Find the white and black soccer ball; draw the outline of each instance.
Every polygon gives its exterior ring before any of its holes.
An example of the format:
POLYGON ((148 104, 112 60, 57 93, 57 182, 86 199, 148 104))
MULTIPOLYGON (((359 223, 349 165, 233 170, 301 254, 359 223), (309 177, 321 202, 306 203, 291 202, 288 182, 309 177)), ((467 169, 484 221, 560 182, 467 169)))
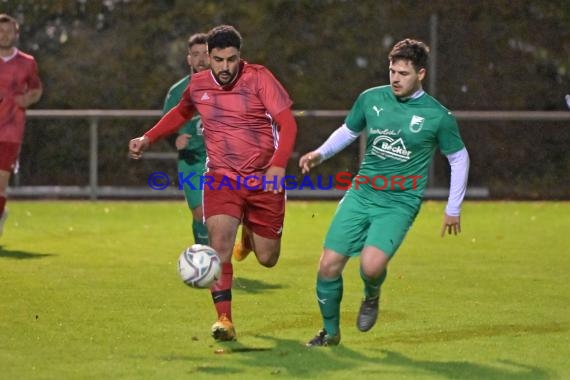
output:
POLYGON ((178 271, 183 282, 189 286, 196 288, 209 288, 219 279, 221 272, 221 261, 216 251, 212 248, 206 245, 195 244, 185 249, 180 255, 178 262, 178 271))

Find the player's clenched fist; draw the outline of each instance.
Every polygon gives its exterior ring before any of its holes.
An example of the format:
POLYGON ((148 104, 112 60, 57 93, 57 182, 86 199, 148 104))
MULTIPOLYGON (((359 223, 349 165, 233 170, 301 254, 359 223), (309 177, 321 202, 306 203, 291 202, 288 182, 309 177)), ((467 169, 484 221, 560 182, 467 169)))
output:
POLYGON ((150 146, 149 141, 147 137, 145 136, 140 136, 142 137, 135 138, 129 141, 129 157, 135 159, 140 159, 142 155, 142 153, 150 146))

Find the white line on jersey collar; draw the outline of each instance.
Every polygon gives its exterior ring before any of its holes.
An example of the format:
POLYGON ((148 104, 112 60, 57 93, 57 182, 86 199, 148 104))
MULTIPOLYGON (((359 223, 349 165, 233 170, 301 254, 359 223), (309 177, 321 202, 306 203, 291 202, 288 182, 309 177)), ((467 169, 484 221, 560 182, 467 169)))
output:
POLYGON ((416 99, 423 95, 426 92, 421 88, 416 91, 416 92, 409 96, 404 98, 401 98, 401 100, 406 101, 412 99, 416 99))
POLYGON ((5 62, 7 62, 14 58, 17 54, 18 53, 18 49, 16 48, 15 47, 13 53, 9 56, 5 57, 1 57, 1 59, 5 62))

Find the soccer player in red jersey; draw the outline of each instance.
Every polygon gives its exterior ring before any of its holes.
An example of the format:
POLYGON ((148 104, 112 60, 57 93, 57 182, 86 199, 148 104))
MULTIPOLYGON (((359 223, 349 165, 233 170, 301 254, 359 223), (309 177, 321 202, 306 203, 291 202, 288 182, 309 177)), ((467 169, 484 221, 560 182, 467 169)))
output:
POLYGON ((19 36, 19 25, 15 19, 5 14, 0 14, 0 157, 0 235, 2 234, 5 221, 7 217, 6 203, 7 199, 7 189, 11 174, 16 165, 22 143, 25 124, 25 109, 39 100, 42 93, 42 85, 38 73, 38 68, 36 62, 32 56, 22 52, 15 47, 19 36))
POLYGON ((291 108, 292 102, 287 92, 269 70, 262 65, 250 64, 240 58, 242 37, 233 26, 222 25, 212 29, 208 34, 207 42, 211 69, 194 74, 179 104, 170 111, 152 128, 142 136, 131 140, 129 144, 129 156, 138 160, 151 143, 178 130, 179 126, 198 112, 202 118, 207 156, 207 171, 204 176, 210 181, 204 185, 203 208, 210 244, 218 253, 223 263, 221 279, 210 289, 219 320, 212 326, 212 335, 217 340, 223 341, 236 339, 232 320, 231 307, 233 267, 231 262, 233 245, 240 222, 248 233, 247 243, 251 246, 260 264, 267 267, 273 267, 279 258, 285 208, 285 196, 281 183, 285 175, 285 168, 294 146, 297 127, 291 108))

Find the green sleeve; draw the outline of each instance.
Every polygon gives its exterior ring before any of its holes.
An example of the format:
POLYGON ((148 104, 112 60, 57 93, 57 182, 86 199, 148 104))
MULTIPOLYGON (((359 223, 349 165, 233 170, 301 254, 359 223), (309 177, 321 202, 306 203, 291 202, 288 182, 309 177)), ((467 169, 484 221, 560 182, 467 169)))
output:
POLYGON ((349 129, 355 132, 361 132, 366 126, 366 120, 364 112, 363 113, 364 107, 364 97, 361 93, 353 105, 350 111, 345 120, 345 123, 349 129))
POLYGON ((448 110, 443 116, 438 130, 437 137, 438 145, 440 150, 442 154, 447 155, 454 153, 464 148, 464 144, 460 135, 459 128, 455 117, 448 110))

